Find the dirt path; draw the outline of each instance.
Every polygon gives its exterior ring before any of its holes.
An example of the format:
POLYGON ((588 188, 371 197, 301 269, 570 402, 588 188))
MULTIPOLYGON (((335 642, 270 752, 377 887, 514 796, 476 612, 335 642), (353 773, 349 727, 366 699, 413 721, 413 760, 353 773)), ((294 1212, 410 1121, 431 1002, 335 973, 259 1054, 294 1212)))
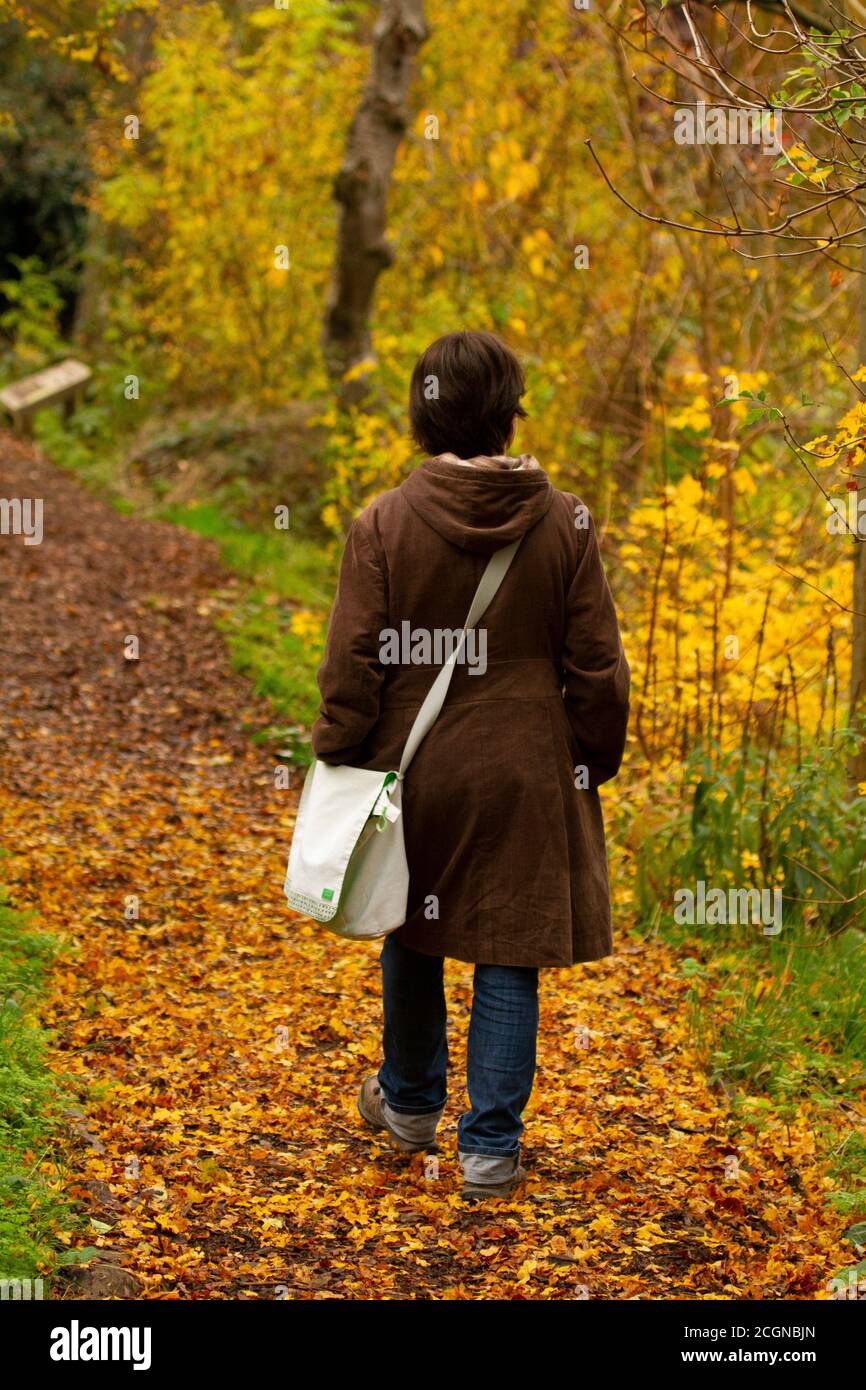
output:
POLYGON ((375 947, 350 946, 286 915, 280 890, 297 793, 275 790, 272 759, 241 731, 267 718, 232 671, 211 620, 226 582, 209 547, 179 531, 117 514, 7 435, 0 438, 0 497, 43 497, 46 537, 38 547, 0 536, 2 873, 16 905, 35 907, 46 927, 69 942, 43 1016, 57 1030, 56 1068, 76 1074, 90 1088, 86 1118, 74 1121, 70 1182, 95 1222, 85 1240, 128 1277, 106 1276, 122 1292, 177 1298, 661 1298, 814 1297, 846 1259, 839 1220, 825 1209, 809 1126, 737 1132, 687 1050, 686 986, 668 949, 624 944, 609 962, 543 975, 539 1070, 524 1149, 532 1179, 521 1202, 486 1209, 462 1207, 455 1150, 471 972, 450 964, 452 1084, 437 1161, 401 1158, 361 1129, 353 1105, 358 1082, 378 1064, 378 967, 375 947), (139 660, 123 658, 128 635, 139 638, 139 660))

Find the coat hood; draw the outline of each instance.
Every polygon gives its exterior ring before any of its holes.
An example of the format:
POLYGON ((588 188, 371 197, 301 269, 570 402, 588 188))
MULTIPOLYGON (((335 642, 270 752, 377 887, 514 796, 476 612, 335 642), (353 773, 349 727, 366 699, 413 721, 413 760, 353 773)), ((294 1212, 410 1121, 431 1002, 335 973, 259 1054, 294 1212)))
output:
POLYGON ((467 551, 488 555, 527 533, 546 513, 553 501, 554 490, 546 474, 530 456, 481 458, 466 462, 442 457, 425 459, 401 486, 401 491, 415 512, 446 541, 467 551))

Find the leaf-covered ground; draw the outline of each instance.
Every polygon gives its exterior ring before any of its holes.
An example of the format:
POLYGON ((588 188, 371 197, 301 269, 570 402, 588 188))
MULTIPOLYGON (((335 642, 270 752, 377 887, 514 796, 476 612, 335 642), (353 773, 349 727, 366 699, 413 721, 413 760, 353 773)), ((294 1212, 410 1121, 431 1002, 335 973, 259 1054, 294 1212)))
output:
POLYGON ((734 1130, 722 1096, 710 1089, 688 1045, 687 988, 670 947, 620 940, 614 958, 575 970, 543 972, 538 1076, 523 1150, 531 1178, 520 1201, 468 1208, 461 1203, 455 1145, 472 969, 449 963, 451 1092, 436 1155, 402 1158, 361 1127, 354 1105, 358 1084, 378 1063, 379 998, 377 948, 347 944, 286 914, 281 886, 298 789, 275 790, 273 755, 248 738, 268 717, 230 666, 212 621, 228 583, 208 546, 176 529, 119 515, 8 436, 0 443, 0 497, 43 497, 46 537, 39 547, 0 537, 2 814, 5 877, 15 906, 36 908, 44 926, 69 941, 43 1014, 57 1037, 56 1068, 82 1078, 81 1114, 69 1116, 68 1180, 89 1218, 78 1244, 97 1247, 115 1276, 96 1288, 165 1298, 824 1298, 828 1278, 847 1261, 806 1115, 799 1126, 734 1130), (124 639, 138 636, 140 659, 125 660, 124 639))

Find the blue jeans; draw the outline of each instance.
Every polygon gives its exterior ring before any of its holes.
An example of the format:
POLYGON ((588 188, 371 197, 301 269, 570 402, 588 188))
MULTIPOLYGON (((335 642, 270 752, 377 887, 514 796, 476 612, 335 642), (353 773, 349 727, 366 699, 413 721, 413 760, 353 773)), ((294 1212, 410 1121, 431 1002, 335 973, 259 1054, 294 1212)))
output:
MULTIPOLYGON (((458 1149, 465 1174, 495 1182, 516 1166, 523 1127, 521 1116, 531 1093, 535 1073, 538 1020, 538 972, 537 968, 476 964, 474 975, 474 989, 467 1050, 467 1085, 470 1107, 458 1123, 458 1149)), ((443 958, 412 951, 391 935, 386 938, 381 953, 384 1016, 383 1061, 378 1077, 382 1094, 397 1129, 402 1123, 406 1136, 431 1141, 447 1097, 446 1069, 448 1060, 443 958)))

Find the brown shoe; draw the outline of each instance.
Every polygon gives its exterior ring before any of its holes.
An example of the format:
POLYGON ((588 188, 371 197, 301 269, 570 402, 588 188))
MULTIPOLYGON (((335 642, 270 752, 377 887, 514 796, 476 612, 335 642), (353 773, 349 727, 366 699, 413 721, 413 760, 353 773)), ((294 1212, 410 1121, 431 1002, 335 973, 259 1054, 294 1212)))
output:
POLYGON ((500 1183, 486 1184, 475 1182, 465 1182, 462 1191, 462 1197, 464 1201, 472 1203, 491 1198, 505 1198, 509 1197, 524 1184, 527 1175, 526 1170, 519 1164, 514 1173, 506 1180, 500 1183))
POLYGON ((370 1128, 384 1130, 395 1145, 401 1151, 407 1153, 423 1152, 435 1149, 435 1139, 422 1143, 414 1142, 403 1139, 392 1129, 386 1120, 383 1107, 384 1101, 377 1077, 373 1075, 365 1079, 361 1086, 358 1098, 358 1109, 364 1121, 370 1128))

